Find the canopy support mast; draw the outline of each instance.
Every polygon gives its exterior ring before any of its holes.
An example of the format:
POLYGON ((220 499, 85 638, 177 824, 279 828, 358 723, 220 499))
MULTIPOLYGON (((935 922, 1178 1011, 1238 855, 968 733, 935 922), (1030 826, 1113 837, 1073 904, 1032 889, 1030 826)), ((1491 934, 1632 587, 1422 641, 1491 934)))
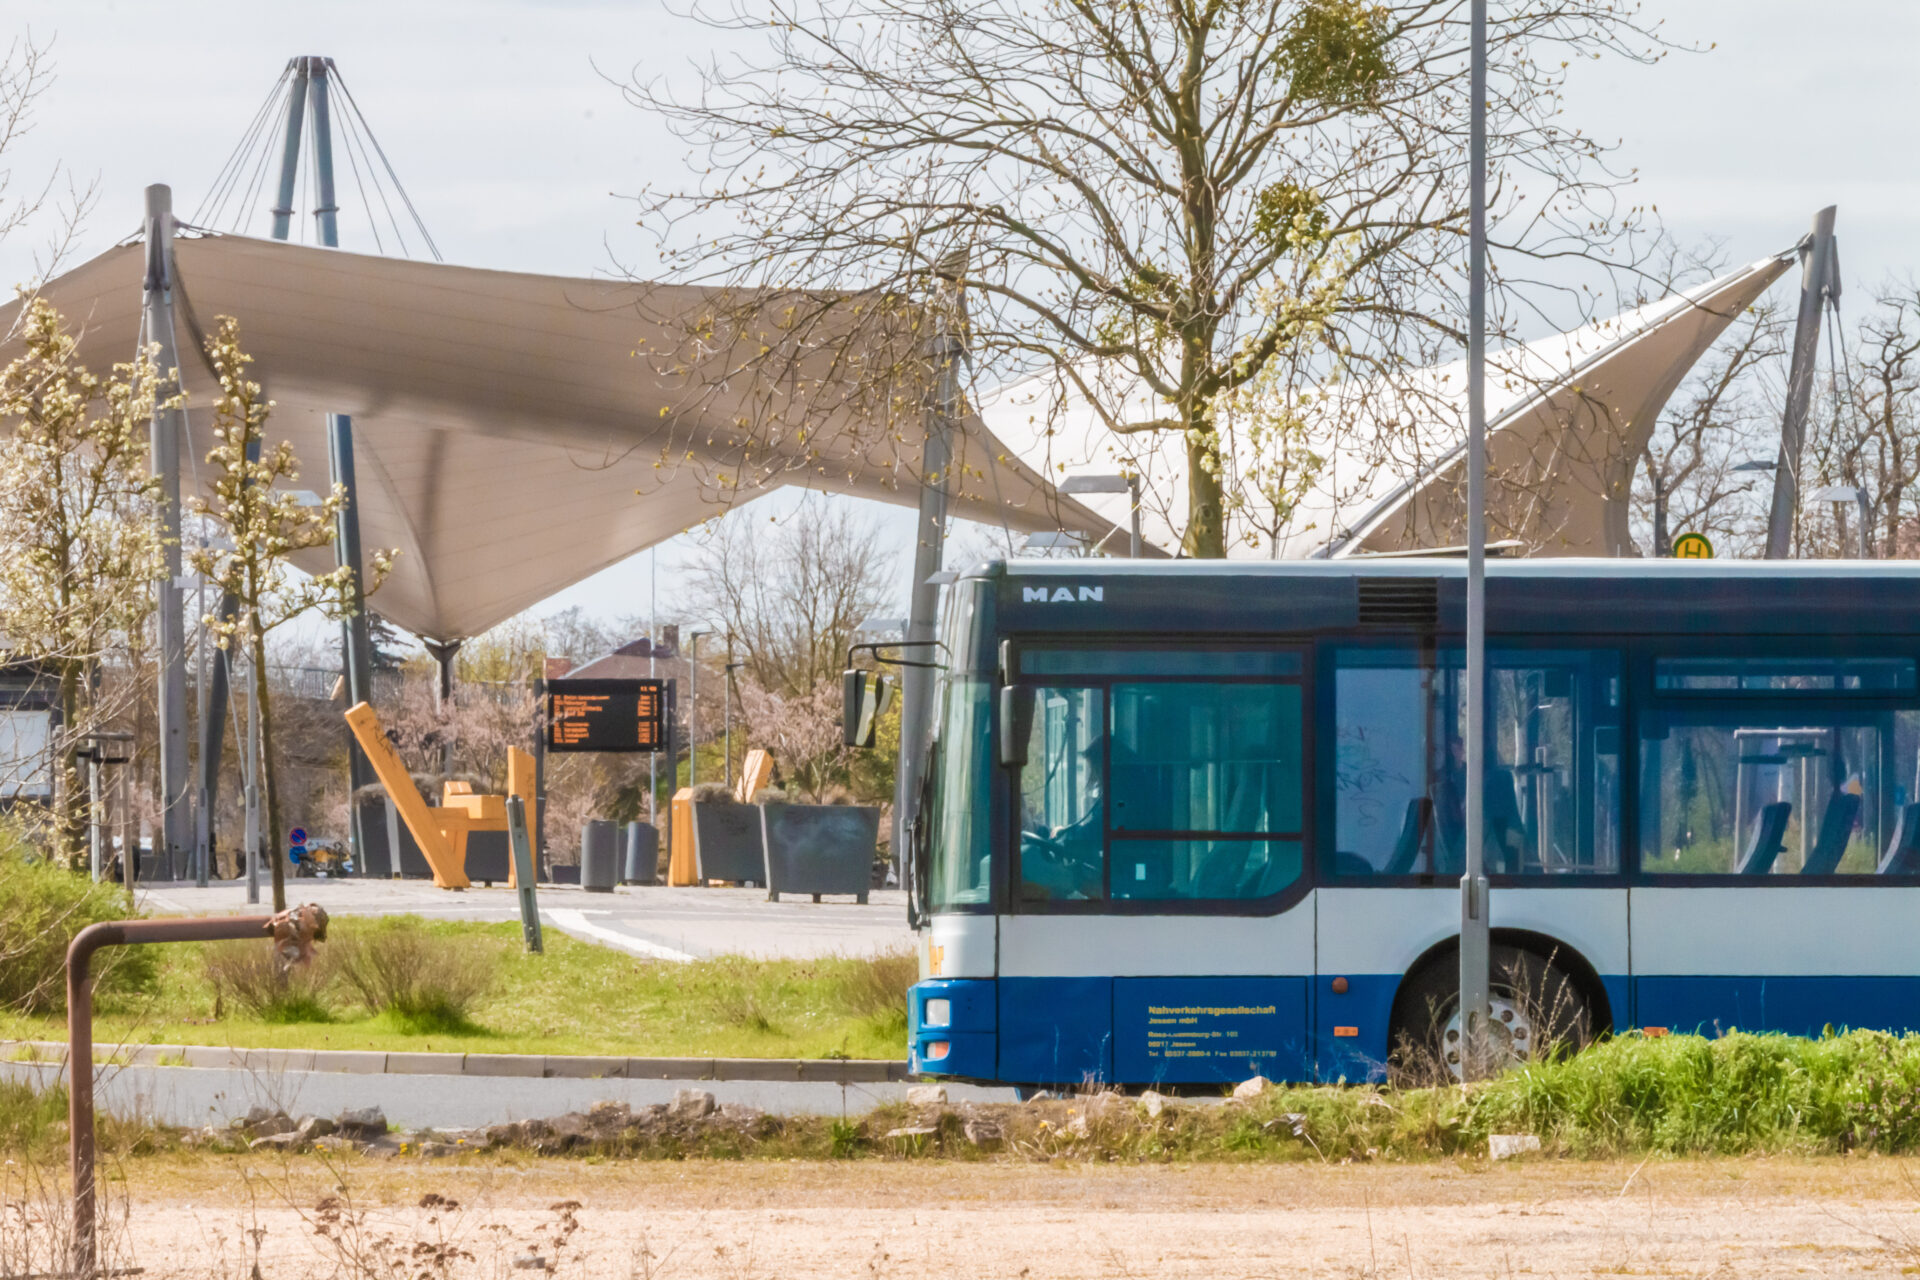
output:
POLYGON ((928 343, 928 356, 936 377, 933 400, 925 412, 926 433, 921 464, 921 488, 906 636, 908 665, 902 671, 901 729, 891 850, 897 877, 906 885, 909 847, 933 725, 934 670, 918 664, 938 661, 932 648, 939 604, 939 585, 933 580, 942 568, 948 521, 949 477, 952 452, 951 434, 960 417, 959 365, 963 356, 957 281, 947 277, 939 282, 934 329, 928 343))
POLYGON ((1799 470, 1820 339, 1822 308, 1827 297, 1838 293, 1834 233, 1836 206, 1829 206, 1816 213, 1810 235, 1802 246, 1803 276, 1781 432, 1768 524, 1766 559, 1788 558, 1792 552, 1792 538, 1800 497, 1799 470))
POLYGON ((160 862, 168 875, 178 874, 183 860, 192 853, 194 828, 188 757, 185 629, 182 590, 180 441, 184 431, 184 411, 176 404, 160 407, 177 395, 179 362, 171 308, 173 219, 170 187, 157 184, 146 188, 146 266, 143 296, 145 341, 158 347, 155 358, 160 375, 158 398, 151 420, 151 467, 161 483, 161 530, 164 546, 162 575, 157 584, 157 638, 160 662, 158 697, 159 764, 162 813, 160 862))

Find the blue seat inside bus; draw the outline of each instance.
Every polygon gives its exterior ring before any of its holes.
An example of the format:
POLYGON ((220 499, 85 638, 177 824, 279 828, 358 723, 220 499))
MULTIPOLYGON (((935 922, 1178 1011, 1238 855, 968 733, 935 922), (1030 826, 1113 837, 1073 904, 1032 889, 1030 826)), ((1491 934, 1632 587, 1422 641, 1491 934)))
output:
POLYGON ((1768 804, 1761 808, 1748 846, 1737 869, 1737 873, 1743 875, 1763 875, 1769 873, 1784 847, 1784 839, 1792 809, 1791 802, 1780 801, 1768 804))
POLYGON ((1831 797, 1824 813, 1816 843, 1802 868, 1802 875, 1833 875, 1844 856, 1862 807, 1862 796, 1846 791, 1836 791, 1831 797))
POLYGON ((1900 875, 1920 873, 1920 804, 1910 804, 1903 807, 1893 836, 1878 868, 1879 874, 1900 875))
MULTIPOLYGON (((1382 870, 1382 874, 1398 876, 1412 873, 1432 824, 1433 804, 1429 797, 1421 796, 1409 801, 1392 856, 1382 870)), ((1356 859, 1365 866, 1364 860, 1356 859)))

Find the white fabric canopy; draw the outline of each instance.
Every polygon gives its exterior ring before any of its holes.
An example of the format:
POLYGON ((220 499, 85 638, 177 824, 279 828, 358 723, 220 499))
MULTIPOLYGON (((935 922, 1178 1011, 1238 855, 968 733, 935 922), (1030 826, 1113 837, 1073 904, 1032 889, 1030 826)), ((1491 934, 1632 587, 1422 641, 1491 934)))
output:
MULTIPOLYGON (((821 380, 770 386, 719 342, 704 365, 678 378, 651 354, 682 342, 687 323, 740 300, 717 289, 507 273, 221 235, 176 239, 174 315, 189 409, 183 488, 205 492, 214 387, 200 350, 218 315, 236 316, 257 379, 275 403, 267 440, 290 440, 306 472, 293 488, 327 489, 326 413, 352 414, 363 547, 400 549, 398 564, 371 606, 398 625, 437 641, 471 637, 581 579, 759 494, 794 484, 910 505, 917 503, 923 429, 916 405, 884 423, 861 419, 858 407, 801 389, 821 380), (799 431, 757 438, 741 424, 780 397, 799 431)), ((1064 528, 1101 537, 1112 523, 1062 496, 970 418, 955 443, 953 514, 1023 532, 1064 528)), ((114 249, 47 284, 41 292, 83 333, 80 357, 98 372, 134 353, 142 304, 143 246, 114 249)), ((303 552, 295 561, 311 571, 332 567, 332 550, 303 552)), ((18 309, 0 309, 0 333, 18 309)))
MULTIPOLYGON (((1489 355, 1489 537, 1519 539, 1533 555, 1634 555, 1627 524, 1634 468, 1664 406, 1694 362, 1794 261, 1789 254, 1759 260, 1698 287, 1583 328, 1489 355)), ((1230 521, 1229 556, 1296 558, 1454 546, 1464 543, 1465 364, 1461 362, 1422 371, 1403 388, 1347 387, 1329 391, 1302 447, 1325 461, 1310 485, 1281 517, 1255 499, 1230 521)), ((1176 547, 1186 508, 1186 444, 1173 432, 1115 436, 1081 396, 1043 375, 1004 387, 984 398, 981 413, 989 429, 1050 478, 1129 471, 1142 477, 1145 537, 1163 546, 1176 547)), ((1168 408, 1135 384, 1122 418, 1142 422, 1167 415, 1168 408)), ((1127 519, 1126 495, 1088 495, 1088 505, 1114 521, 1127 519)), ((1229 472, 1249 461, 1229 456, 1229 472)))

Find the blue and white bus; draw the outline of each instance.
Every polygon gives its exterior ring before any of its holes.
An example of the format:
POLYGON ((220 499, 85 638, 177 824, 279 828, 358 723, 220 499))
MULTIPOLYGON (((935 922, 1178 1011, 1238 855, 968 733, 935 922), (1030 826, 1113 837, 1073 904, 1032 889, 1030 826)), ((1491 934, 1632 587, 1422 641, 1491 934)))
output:
MULTIPOLYGON (((1463 562, 1435 558, 1301 563, 1044 561, 986 564, 957 578, 948 596, 936 722, 909 876, 921 961, 909 1027, 913 1071, 929 1076, 1020 1084, 1208 1085, 1260 1074, 1293 1081, 1379 1078, 1400 1045, 1447 1054, 1454 1027, 1463 815, 1463 562)), ((1920 1028, 1920 564, 1498 560, 1489 564, 1486 861, 1492 879, 1496 1018, 1514 1046, 1631 1028, 1817 1034, 1825 1027, 1920 1028)))

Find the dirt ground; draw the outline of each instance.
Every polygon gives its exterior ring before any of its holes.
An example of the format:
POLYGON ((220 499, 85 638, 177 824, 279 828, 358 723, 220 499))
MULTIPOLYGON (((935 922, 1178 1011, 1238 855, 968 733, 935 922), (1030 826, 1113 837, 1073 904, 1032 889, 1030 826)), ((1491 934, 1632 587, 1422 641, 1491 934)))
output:
POLYGON ((708 1280, 844 1278, 1129 1277, 1891 1276, 1920 1273, 1920 1161, 1870 1158, 1568 1163, 1135 1167, 940 1163, 591 1163, 558 1160, 486 1165, 351 1162, 332 1175, 316 1162, 189 1158, 138 1162, 115 1191, 134 1207, 121 1221, 115 1262, 143 1266, 147 1277, 249 1277, 256 1257, 263 1280, 310 1276, 503 1277, 532 1274, 708 1280), (458 1203, 420 1208, 430 1194, 458 1203))

